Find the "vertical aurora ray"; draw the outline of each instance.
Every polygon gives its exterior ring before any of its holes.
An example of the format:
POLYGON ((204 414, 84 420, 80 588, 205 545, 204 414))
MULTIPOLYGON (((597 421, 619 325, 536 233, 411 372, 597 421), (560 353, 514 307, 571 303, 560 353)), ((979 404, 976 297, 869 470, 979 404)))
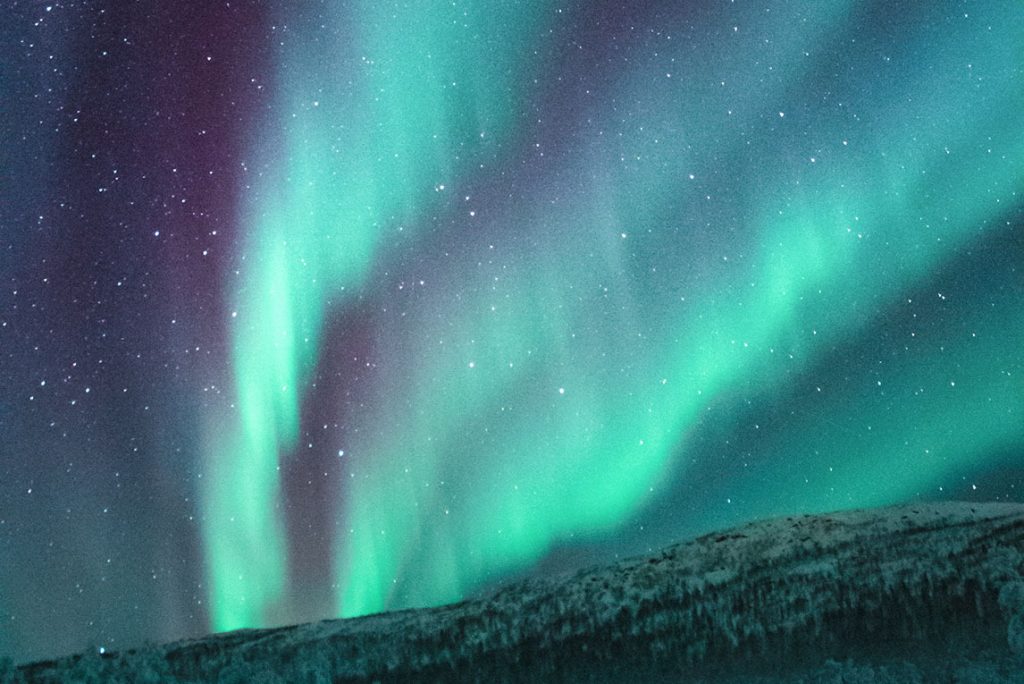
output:
MULTIPOLYGON (((878 74, 879 65, 901 57, 878 45, 828 44, 841 25, 863 20, 852 3, 833 3, 811 21, 780 14, 774 21, 801 26, 775 41, 766 59, 776 61, 768 79, 754 80, 740 61, 758 52, 759 35, 728 49, 735 70, 688 89, 686 73, 702 74, 700 56, 666 47, 654 62, 627 70, 619 87, 630 118, 616 105, 592 128, 606 133, 581 160, 566 159, 481 236, 463 238, 464 260, 447 272, 449 286, 423 294, 411 318, 380 323, 388 362, 365 401, 363 431, 338 525, 348 528, 339 543, 340 611, 346 615, 453 600, 490 579, 540 558, 557 541, 608 533, 655 496, 666 467, 701 458, 686 443, 711 408, 755 381, 766 394, 825 360, 838 342, 871 326, 902 294, 975 242, 1000 235, 1024 188, 1024 126, 1016 115, 1024 106, 1018 61, 1024 45, 1015 10, 990 9, 953 37, 940 22, 923 22, 904 37, 924 59, 878 74), (570 209, 543 211, 547 197, 568 194, 570 209), (836 74, 824 93, 807 85, 825 69, 836 74), (975 99, 973 75, 1002 82, 975 99), (678 81, 663 79, 669 62, 678 81), (773 134, 750 136, 760 126, 773 134)), ((867 505, 907 494, 924 480, 911 465, 896 469, 847 441, 851 469, 863 469, 862 483, 893 473, 887 490, 860 489, 841 505, 867 505)), ((952 444, 964 458, 979 458, 991 443, 1024 439, 1014 419, 1012 386, 1001 394, 1009 419, 980 418, 952 444)), ((935 426, 948 417, 948 407, 925 403, 915 420, 935 426)), ((748 496, 747 516, 778 510, 779 498, 748 496)), ((730 37, 732 15, 708 32, 730 37)), ((914 420, 892 417, 891 438, 914 420)), ((910 370, 899 382, 916 382, 910 370)))
MULTIPOLYGON (((666 173, 664 164, 649 165, 653 173, 639 174, 628 164, 621 171, 602 162, 557 170, 503 217, 485 240, 530 245, 499 267, 482 273, 473 257, 448 277, 460 285, 453 305, 451 290, 428 294, 422 317, 409 325, 418 332, 413 343, 399 330, 382 330, 381 338, 401 341, 384 355, 407 363, 381 379, 378 404, 369 410, 369 424, 414 426, 359 445, 356 452, 369 454, 345 500, 349 539, 341 539, 341 614, 357 615, 397 606, 430 604, 457 599, 481 582, 537 559, 558 540, 608 530, 642 504, 694 416, 722 380, 706 367, 712 360, 727 368, 730 362, 700 357, 694 370, 690 357, 705 340, 682 346, 677 335, 693 326, 693 320, 663 326, 674 292, 651 300, 643 290, 660 278, 637 270, 635 246, 666 202, 698 201, 666 191, 682 173, 666 173), (569 210, 539 215, 542 198, 562 191, 575 195, 569 210), (664 367, 677 345, 686 353, 675 373, 664 367), (704 389, 686 387, 689 376, 707 374, 704 389)), ((623 89, 637 93, 625 101, 662 98, 643 107, 675 128, 707 129, 710 123, 685 91, 672 95, 627 72, 623 89)), ((665 269, 683 283, 700 281, 679 270, 688 262, 674 234, 654 235, 650 250, 677 254, 678 264, 665 269)), ((821 40, 844 17, 845 3, 835 3, 809 30, 821 40)), ((695 156, 684 149, 664 150, 665 163, 679 165, 695 156)), ((467 239, 479 259, 492 259, 489 242, 467 239)), ((625 138, 622 150, 644 149, 649 143, 625 138)), ((617 155, 616 149, 600 148, 592 156, 617 155)), ((614 133, 615 112, 601 123, 614 133)), ((760 94, 745 94, 753 104, 760 94)))
POLYGON ((258 159, 242 218, 249 234, 238 259, 238 280, 231 293, 237 418, 235 430, 226 439, 212 438, 205 498, 205 534, 214 629, 222 630, 267 623, 278 609, 285 581, 286 555, 279 500, 279 460, 294 448, 304 394, 319 351, 324 318, 360 288, 374 264, 387 259, 384 247, 434 204, 439 190, 470 168, 482 164, 512 132, 514 111, 506 103, 524 90, 524 63, 515 54, 537 34, 545 3, 523 1, 496 8, 485 2, 441 9, 387 8, 376 2, 355 3, 351 8, 290 18, 274 31, 280 31, 281 63, 263 137, 253 141, 253 155, 258 159))

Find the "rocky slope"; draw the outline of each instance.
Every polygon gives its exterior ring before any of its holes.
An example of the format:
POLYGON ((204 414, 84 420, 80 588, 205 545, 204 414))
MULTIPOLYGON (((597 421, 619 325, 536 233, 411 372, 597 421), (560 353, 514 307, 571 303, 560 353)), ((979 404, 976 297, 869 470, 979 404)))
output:
POLYGON ((1024 682, 1024 505, 941 503, 778 519, 747 525, 666 548, 661 552, 558 578, 520 582, 482 599, 447 606, 264 630, 246 630, 117 654, 87 654, 10 669, 0 680, 37 682, 82 681, 356 682, 361 681, 443 681, 1024 682))

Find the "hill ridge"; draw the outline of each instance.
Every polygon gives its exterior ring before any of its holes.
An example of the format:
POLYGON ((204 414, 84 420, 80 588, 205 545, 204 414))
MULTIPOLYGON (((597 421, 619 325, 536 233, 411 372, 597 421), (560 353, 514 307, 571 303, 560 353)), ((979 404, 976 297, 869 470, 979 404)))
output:
POLYGON ((28 681, 61 681, 61 673, 97 669, 111 682, 121 674, 152 671, 159 681, 538 681, 616 681, 624 676, 677 682, 682 674, 695 681, 791 681, 836 667, 891 668, 898 678, 883 681, 915 681, 915 670, 926 681, 941 681, 940 672, 980 668, 997 678, 970 681, 1009 681, 1024 649, 1024 504, 943 502, 774 518, 748 523, 667 546, 660 551, 552 578, 519 580, 483 597, 449 605, 284 627, 233 632, 105 657, 77 656, 24 666, 18 672, 28 681))

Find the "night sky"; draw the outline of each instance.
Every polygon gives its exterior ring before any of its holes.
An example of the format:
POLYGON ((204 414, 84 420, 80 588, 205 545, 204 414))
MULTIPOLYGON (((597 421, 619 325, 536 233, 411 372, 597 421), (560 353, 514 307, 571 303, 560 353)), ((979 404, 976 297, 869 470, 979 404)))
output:
POLYGON ((452 602, 523 575, 565 571, 764 516, 943 499, 1024 501, 1024 8, 1020 2, 511 1, 161 2, 8 0, 0 27, 0 595, 0 654, 21 661, 99 646, 109 650, 211 632, 452 602))

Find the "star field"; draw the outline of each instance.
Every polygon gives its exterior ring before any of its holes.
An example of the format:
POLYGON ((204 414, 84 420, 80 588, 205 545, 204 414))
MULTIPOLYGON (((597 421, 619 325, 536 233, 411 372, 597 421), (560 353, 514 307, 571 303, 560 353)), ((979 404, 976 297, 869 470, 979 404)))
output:
POLYGON ((331 3, 200 3, 14 2, 0 34, 10 48, 0 63, 0 485, 0 654, 21 661, 92 647, 111 649, 222 630, 280 624, 456 601, 518 575, 563 571, 760 517, 929 500, 1024 500, 1024 42, 1024 8, 1014 3, 933 3, 896 8, 885 2, 503 2, 401 3, 352 1, 331 3))

